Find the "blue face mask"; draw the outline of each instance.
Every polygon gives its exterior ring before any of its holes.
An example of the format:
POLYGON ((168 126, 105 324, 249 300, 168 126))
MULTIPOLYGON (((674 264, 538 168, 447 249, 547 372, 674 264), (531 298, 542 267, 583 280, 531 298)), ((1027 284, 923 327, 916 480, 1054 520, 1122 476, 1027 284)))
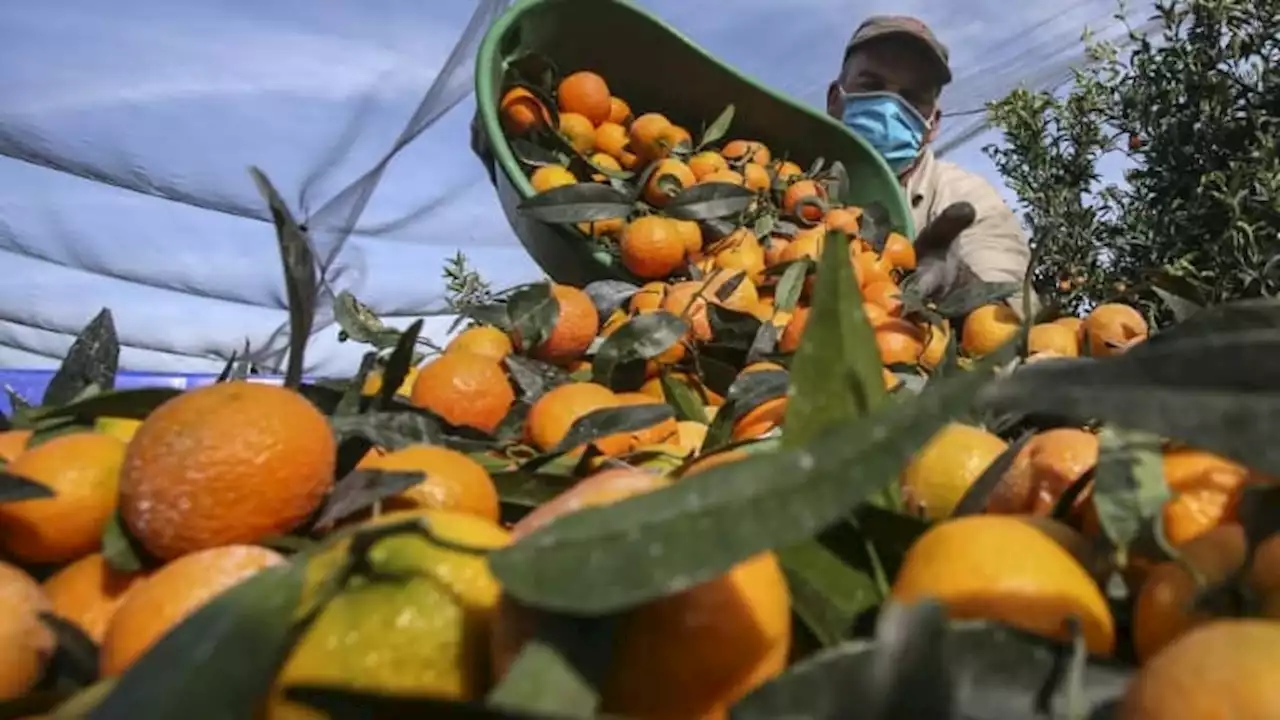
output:
POLYGON ((928 131, 928 123, 918 111, 896 94, 884 92, 849 94, 842 92, 844 105, 842 120, 844 124, 864 139, 876 149, 895 173, 902 173, 918 157, 923 148, 925 135, 928 131))

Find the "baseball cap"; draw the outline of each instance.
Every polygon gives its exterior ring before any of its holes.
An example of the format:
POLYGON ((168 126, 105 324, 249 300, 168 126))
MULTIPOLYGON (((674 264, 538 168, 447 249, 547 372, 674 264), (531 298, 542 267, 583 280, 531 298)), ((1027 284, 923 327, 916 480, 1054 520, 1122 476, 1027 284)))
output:
POLYGON ((936 61, 944 85, 952 81, 952 76, 949 66, 949 51, 923 22, 915 18, 907 16, 877 15, 869 18, 856 29, 846 47, 846 56, 856 48, 876 39, 897 35, 914 38, 927 50, 932 60, 936 61))

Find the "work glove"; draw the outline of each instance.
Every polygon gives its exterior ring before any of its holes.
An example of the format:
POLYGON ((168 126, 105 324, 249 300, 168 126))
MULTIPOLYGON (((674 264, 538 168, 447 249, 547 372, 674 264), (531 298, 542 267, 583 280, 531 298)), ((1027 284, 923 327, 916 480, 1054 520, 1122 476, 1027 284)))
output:
POLYGON ((976 221, 976 211, 973 205, 967 202, 957 202, 948 206, 923 228, 918 233, 914 246, 917 257, 917 269, 910 279, 910 287, 926 302, 935 302, 944 297, 952 290, 968 282, 977 280, 977 276, 960 257, 953 246, 956 239, 976 221))

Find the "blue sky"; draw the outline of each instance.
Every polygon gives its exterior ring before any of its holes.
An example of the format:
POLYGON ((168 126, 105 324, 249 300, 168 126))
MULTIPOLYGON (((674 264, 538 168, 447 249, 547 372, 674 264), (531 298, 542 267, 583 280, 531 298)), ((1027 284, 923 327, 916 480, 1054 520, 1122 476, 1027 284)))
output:
MULTIPOLYGON (((245 170, 251 163, 263 167, 295 208, 306 185, 308 207, 315 209, 371 166, 390 145, 442 68, 477 6, 476 0, 205 0, 177 3, 160 0, 57 0, 46 3, 0 3, 0 152, 38 155, 87 173, 106 171, 137 188, 247 213, 260 212, 261 204, 245 170), (345 159, 312 183, 308 179, 346 135, 352 142, 345 159)), ((263 347, 280 323, 283 297, 271 230, 261 222, 108 186, 15 160, 0 158, 0 261, 13 279, 0 284, 0 367, 46 364, 63 351, 75 331, 105 304, 112 306, 126 350, 126 365, 148 369, 214 367, 246 338, 263 347)), ((944 110, 971 111, 1023 81, 1043 79, 1077 56, 1083 26, 1104 27, 1116 8, 1114 0, 1047 0, 1043 3, 900 1, 792 0, 639 0, 643 5, 733 65, 805 102, 820 105, 850 31, 866 15, 886 11, 919 15, 952 49, 955 82, 944 95, 944 110)), ((460 248, 494 285, 505 286, 540 276, 505 224, 487 180, 467 147, 467 125, 473 107, 469 98, 434 124, 392 163, 360 224, 371 229, 420 210, 416 221, 386 234, 355 234, 339 256, 343 285, 385 313, 400 317, 440 307, 442 261, 460 248)), ((995 138, 988 132, 950 153, 948 158, 1000 182, 979 148, 995 138)), ((352 350, 318 340, 313 363, 320 370, 351 363, 352 350)), ((472 83, 469 65, 446 80, 445 95, 466 96, 472 83)), ((965 128, 976 116, 949 118, 944 133, 965 128)))

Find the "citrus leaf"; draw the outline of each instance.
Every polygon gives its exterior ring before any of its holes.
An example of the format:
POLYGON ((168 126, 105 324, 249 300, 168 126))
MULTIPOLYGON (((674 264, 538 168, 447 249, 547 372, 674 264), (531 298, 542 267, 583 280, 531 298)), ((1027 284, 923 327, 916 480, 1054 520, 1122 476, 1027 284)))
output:
POLYGON ((509 354, 504 359, 504 364, 521 392, 521 398, 530 404, 546 392, 571 381, 568 373, 562 368, 535 359, 509 354))
POLYGON ((876 648, 873 654, 871 672, 877 691, 870 698, 870 716, 878 718, 941 718, 956 717, 957 688, 954 674, 948 666, 945 653, 938 650, 945 647, 948 627, 945 608, 936 600, 926 600, 907 605, 890 601, 881 611, 876 627, 876 648))
POLYGON ((703 182, 681 190, 663 207, 664 214, 677 219, 688 220, 704 220, 729 217, 744 212, 754 199, 754 192, 744 187, 733 183, 723 182, 703 182))
POLYGON ((1008 282, 1004 283, 976 281, 963 283, 947 292, 936 304, 936 311, 944 317, 953 318, 963 317, 979 307, 1002 301, 1010 297, 1021 289, 1021 283, 1008 282))
POLYGON ((19 502, 29 500, 55 497, 56 493, 50 488, 43 484, 11 473, 0 470, 0 503, 19 502))
POLYGON ((564 453, 601 438, 624 432, 634 432, 648 428, 673 417, 673 412, 670 406, 656 401, 651 404, 601 408, 586 414, 575 421, 559 444, 550 452, 554 454, 564 453))
POLYGON ((491 476, 497 488, 500 500, 505 503, 531 508, 545 503, 573 485, 577 479, 518 468, 514 470, 492 472, 491 476))
MULTIPOLYGON (((950 517, 961 517, 985 512, 990 495, 999 485, 1022 449, 1033 437, 1035 433, 1026 432, 997 456, 985 469, 975 482, 967 489, 961 499, 953 509, 950 517)), ((914 510, 908 507, 908 511, 914 510)))
POLYGON ((735 106, 731 104, 726 106, 710 125, 708 125, 696 147, 700 150, 718 142, 726 136, 731 126, 735 113, 735 106))
POLYGON ((537 194, 521 202, 518 207, 519 213, 548 224, 564 224, 624 218, 632 211, 632 201, 627 195, 608 185, 596 183, 579 183, 554 188, 537 194))
POLYGON ((596 614, 627 608, 715 577, 752 554, 804 541, 895 479, 911 456, 948 421, 966 410, 991 373, 984 366, 933 385, 914 401, 888 404, 859 420, 830 425, 804 445, 780 452, 762 453, 686 476, 676 484, 602 508, 589 508, 562 517, 513 544, 490 555, 490 565, 509 593, 534 606, 571 613, 596 614))
POLYGON ((539 613, 535 637, 526 642, 504 676, 490 692, 486 699, 488 706, 513 711, 553 714, 559 718, 587 719, 597 717, 601 688, 613 655, 613 634, 615 619, 611 617, 581 618, 539 613))
POLYGON ((141 545, 129 532, 117 510, 111 516, 104 526, 102 540, 102 552, 104 559, 112 569, 126 573, 137 572, 148 566, 150 558, 141 545))
POLYGON ((357 342, 370 344, 379 349, 394 346, 401 334, 393 328, 389 327, 366 305, 360 302, 351 292, 343 290, 335 298, 333 304, 335 320, 346 337, 357 342))
POLYGON ((1153 346, 1209 337, 1218 338, 1232 334, 1262 331, 1280 333, 1280 300, 1272 298, 1257 298, 1237 301, 1205 308, 1185 321, 1164 329, 1150 338, 1145 344, 1153 346))
POLYGON ((808 541, 778 550, 778 557, 784 571, 792 598, 792 609, 819 642, 826 646, 833 645, 849 637, 858 616, 880 603, 881 597, 875 581, 871 576, 846 564, 832 552, 815 541, 808 541))
POLYGON ((838 199, 845 202, 849 201, 850 179, 847 170, 841 161, 834 161, 827 171, 828 178, 824 184, 829 197, 838 199))
POLYGON ((615 370, 626 363, 657 357, 680 341, 688 331, 688 323, 670 312, 659 310, 640 314, 630 319, 605 338, 598 348, 592 363, 592 375, 595 382, 612 387, 615 370))
POLYGON ((87 388, 95 385, 101 390, 109 390, 113 388, 118 365, 119 345, 111 311, 104 308, 85 326, 71 346, 56 372, 47 385, 41 401, 41 406, 57 406, 73 401, 87 388))
POLYGON ((388 358, 383 370, 381 386, 377 401, 378 407, 387 408, 392 404, 413 365, 415 351, 424 320, 420 318, 412 323, 409 328, 399 335, 392 352, 388 358))
POLYGON ((388 695, 337 687, 303 686, 289 686, 284 693, 290 701, 307 705, 323 712, 328 720, 352 720, 372 718, 409 717, 428 717, 440 720, 556 720, 551 716, 507 711, 486 707, 483 703, 454 701, 425 696, 388 695))
POLYGON ((1280 332, 1263 329, 1213 336, 1142 343, 1115 357, 1070 360, 1054 359, 1023 366, 987 389, 980 401, 986 409, 998 412, 1044 413, 1082 419, 1096 419, 1130 429, 1151 432, 1227 456, 1247 466, 1269 474, 1280 474, 1280 445, 1271 440, 1271 424, 1280 421, 1280 364, 1272 360, 1280 350, 1280 332))
POLYGON ((802 294, 807 276, 812 263, 808 258, 786 263, 786 267, 777 283, 775 291, 775 306, 777 310, 789 312, 794 310, 802 294))
POLYGON ((99 649, 97 644, 77 625, 59 616, 46 612, 39 615, 40 620, 53 635, 56 641, 56 650, 46 671, 46 682, 51 679, 79 688, 91 685, 99 676, 99 649))
POLYGON ((511 138, 509 142, 512 152, 521 163, 533 167, 564 165, 566 160, 556 153, 541 146, 525 138, 511 138))
POLYGON ((361 363, 355 375, 350 378, 342 392, 341 396, 331 415, 336 416, 346 416, 359 414, 363 408, 364 400, 363 390, 371 374, 378 363, 377 352, 369 351, 362 356, 361 363))
POLYGON ((849 238, 845 233, 834 231, 825 236, 810 313, 800 345, 790 366, 793 389, 786 413, 784 443, 792 447, 804 446, 828 427, 863 416, 881 405, 887 396, 881 374, 881 364, 873 329, 864 312, 861 293, 849 261, 849 238))
POLYGON ((338 522, 370 508, 380 501, 396 495, 424 481, 427 477, 423 472, 387 471, 368 469, 357 469, 337 481, 314 525, 315 530, 326 532, 338 522))
POLYGON ((550 284, 545 281, 524 286, 512 293, 506 304, 509 325, 517 335, 521 349, 527 351, 540 346, 549 336, 559 317, 559 303, 552 293, 550 284))
POLYGON ((774 399, 786 397, 789 386, 789 373, 784 370, 764 370, 740 374, 730 386, 726 394, 724 403, 712 420, 702 447, 704 453, 724 446, 730 442, 734 425, 749 412, 764 403, 774 399))
POLYGON ((712 303, 707 306, 707 317, 716 345, 745 351, 751 347, 763 323, 760 319, 751 314, 731 309, 712 303))
POLYGON ((440 423, 426 413, 407 410, 395 410, 331 417, 330 423, 339 442, 351 437, 363 437, 376 446, 389 450, 397 450, 412 444, 444 444, 444 433, 440 423))
MULTIPOLYGON (((963 689, 951 711, 966 720, 1008 720, 1012 718, 1062 718, 1067 694, 1063 681, 1064 669, 1071 651, 1068 646, 1041 639, 996 623, 968 621, 952 623, 932 654, 946 661, 952 687, 963 689)), ((856 639, 820 652, 788 668, 782 675, 752 692, 731 709, 731 720, 772 720, 779 717, 814 718, 875 717, 866 713, 873 699, 885 691, 885 683, 877 677, 877 663, 884 659, 879 640, 856 639)), ((1082 676, 1083 698, 1092 708, 1100 709, 1125 691, 1134 670, 1117 662, 1090 659, 1082 676)), ((905 720, 942 716, 890 715, 905 720)))
POLYGON ((612 315, 614 311, 624 307, 635 293, 640 290, 639 286, 625 281, 613 279, 603 279, 588 283, 583 289, 597 309, 598 317, 602 324, 612 315))
POLYGON ((859 219, 859 237, 878 253, 883 252, 888 235, 892 230, 892 224, 887 208, 879 202, 872 202, 862 208, 863 211, 859 219))
POLYGON ((1148 432, 1126 430, 1104 425, 1099 432, 1099 457, 1093 480, 1093 501, 1101 527, 1115 548, 1127 550, 1162 509, 1171 495, 1164 477, 1162 461, 1162 442, 1160 437, 1148 432))
POLYGON ((691 420, 707 423, 704 398, 700 397, 698 392, 687 384, 679 380, 664 370, 659 377, 659 381, 665 401, 669 406, 675 409, 677 420, 691 420))
POLYGON ((1203 309, 1200 305, 1190 300, 1181 297, 1159 287, 1152 286, 1152 290, 1171 311, 1177 323, 1185 322, 1193 315, 1203 309))
POLYGON ((29 429, 34 421, 34 412, 44 408, 36 408, 22 396, 10 387, 6 385, 4 389, 9 402, 11 413, 9 420, 13 428, 29 429))
POLYGON ((311 334, 315 316, 318 287, 316 260, 307 237, 294 218, 284 201, 266 175, 259 168, 251 167, 250 172, 271 213, 276 232, 283 267, 289 311, 289 351, 284 380, 285 387, 295 388, 301 383, 304 367, 304 353, 311 334))

